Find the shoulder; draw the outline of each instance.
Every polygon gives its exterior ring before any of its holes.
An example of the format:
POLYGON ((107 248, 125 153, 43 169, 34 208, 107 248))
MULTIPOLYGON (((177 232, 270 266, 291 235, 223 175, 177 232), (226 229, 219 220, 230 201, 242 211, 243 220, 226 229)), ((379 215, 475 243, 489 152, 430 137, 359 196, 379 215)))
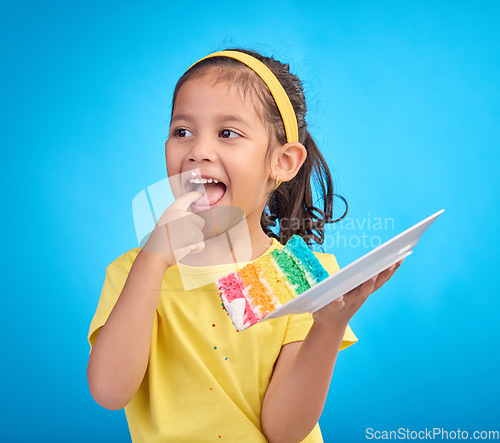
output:
POLYGON ((122 269, 126 268, 130 269, 137 256, 142 248, 136 247, 124 253, 113 260, 107 267, 108 270, 113 269, 121 268, 122 269))
POLYGON ((97 308, 91 323, 89 331, 88 338, 91 348, 97 336, 99 329, 106 323, 107 319, 113 308, 124 286, 133 263, 141 248, 134 248, 122 254, 111 262, 106 269, 106 274, 103 285, 97 308))

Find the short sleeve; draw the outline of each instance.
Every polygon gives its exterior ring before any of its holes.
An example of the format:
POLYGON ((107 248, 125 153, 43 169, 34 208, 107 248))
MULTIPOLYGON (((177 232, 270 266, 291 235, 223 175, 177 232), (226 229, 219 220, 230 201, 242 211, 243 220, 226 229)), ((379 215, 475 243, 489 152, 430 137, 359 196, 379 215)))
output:
MULTIPOLYGON (((290 315, 288 319, 287 327, 283 341, 283 345, 296 341, 301 341, 305 339, 313 323, 312 314, 308 313, 302 314, 290 315)), ((339 270, 339 267, 335 256, 332 254, 314 252, 316 256, 330 276, 339 270)), ((344 349, 356 342, 358 340, 348 324, 340 348, 340 350, 344 349)))
POLYGON ((88 340, 91 348, 92 348, 97 337, 99 330, 106 322, 109 315, 114 307, 125 284, 134 260, 139 252, 141 248, 136 248, 127 252, 110 263, 106 269, 105 279, 96 311, 90 325, 88 336, 88 340))
MULTIPOLYGON (((308 313, 302 314, 290 315, 288 321, 287 327, 282 345, 297 341, 303 341, 306 337, 313 323, 312 314, 308 313)), ((339 350, 344 349, 355 343, 358 340, 348 324, 339 350)))
POLYGON ((285 334, 282 345, 297 341, 301 341, 305 339, 313 323, 312 314, 308 313, 301 314, 289 315, 285 334))

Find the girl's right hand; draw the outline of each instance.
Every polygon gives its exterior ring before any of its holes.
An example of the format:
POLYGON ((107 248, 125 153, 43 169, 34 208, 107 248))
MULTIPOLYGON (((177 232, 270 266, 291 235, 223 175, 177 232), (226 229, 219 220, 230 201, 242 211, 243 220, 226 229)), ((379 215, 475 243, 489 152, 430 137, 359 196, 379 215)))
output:
POLYGON ((175 200, 164 212, 157 223, 147 242, 141 250, 146 252, 157 254, 166 267, 172 266, 191 252, 200 252, 204 247, 204 236, 202 230, 206 221, 201 217, 187 210, 192 203, 200 199, 204 194, 198 191, 193 191, 182 196, 175 200))

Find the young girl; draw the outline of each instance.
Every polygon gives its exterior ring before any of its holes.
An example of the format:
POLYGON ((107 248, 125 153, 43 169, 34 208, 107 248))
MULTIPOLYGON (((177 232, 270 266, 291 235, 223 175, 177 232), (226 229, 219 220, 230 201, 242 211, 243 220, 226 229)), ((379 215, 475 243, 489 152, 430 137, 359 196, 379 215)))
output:
MULTIPOLYGON (((206 261, 218 256, 219 247, 211 247, 204 231, 207 210, 226 207, 240 208, 244 213, 250 250, 249 261, 282 246, 295 233, 309 241, 324 242, 324 223, 332 222, 333 185, 328 167, 307 129, 305 100, 300 80, 289 72, 289 66, 253 52, 238 49, 215 53, 194 64, 179 80, 174 91, 169 137, 165 145, 166 164, 169 177, 191 174, 183 192, 164 213, 144 247, 132 249, 108 265, 100 301, 88 332, 91 351, 88 367, 88 382, 93 398, 103 407, 114 410, 125 408, 133 442, 202 442, 223 440, 233 442, 321 442, 322 438, 318 423, 324 406, 338 351, 357 341, 347 323, 370 294, 383 285, 399 266, 400 262, 314 313, 288 316, 262 322, 238 333, 221 305, 214 281, 234 269, 234 263, 206 261), (324 202, 322 210, 313 205, 312 178, 318 183, 324 202), (186 291, 182 283, 182 275, 208 283, 186 291), (197 184, 205 182, 205 193, 199 192, 197 184), (270 229, 278 224, 279 237, 270 229)), ((335 258, 332 254, 315 253, 330 275, 339 269, 335 258)), ((233 247, 246 240, 233 235, 231 239, 233 247)))

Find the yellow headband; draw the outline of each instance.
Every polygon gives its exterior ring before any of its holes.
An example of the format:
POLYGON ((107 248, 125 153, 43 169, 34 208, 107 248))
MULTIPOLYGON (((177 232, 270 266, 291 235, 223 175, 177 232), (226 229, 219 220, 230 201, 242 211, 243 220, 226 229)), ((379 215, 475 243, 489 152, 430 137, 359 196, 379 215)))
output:
POLYGON ((222 56, 235 59, 243 63, 249 67, 261 77, 268 87, 276 103, 282 118, 287 138, 287 142, 298 142, 298 129, 296 116, 289 98, 280 82, 269 68, 263 63, 251 55, 241 52, 240 51, 220 51, 210 54, 194 63, 188 70, 197 63, 205 59, 213 57, 222 56))

